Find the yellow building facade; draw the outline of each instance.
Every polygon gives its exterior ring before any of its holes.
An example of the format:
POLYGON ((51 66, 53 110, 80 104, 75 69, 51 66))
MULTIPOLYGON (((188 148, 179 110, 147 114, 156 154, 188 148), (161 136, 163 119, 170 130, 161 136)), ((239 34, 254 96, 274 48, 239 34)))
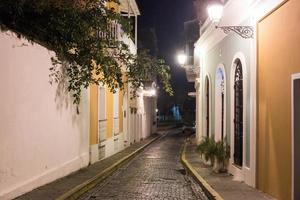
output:
POLYGON ((300 59, 299 55, 300 49, 300 29, 299 25, 300 15, 300 2, 297 0, 290 0, 282 3, 258 22, 258 96, 257 100, 258 106, 258 117, 257 121, 258 127, 258 162, 257 185, 259 189, 270 194, 277 199, 283 200, 292 199, 296 200, 300 198, 299 187, 299 153, 297 154, 293 142, 299 143, 299 135, 292 123, 298 124, 300 122, 292 115, 300 101, 293 101, 294 96, 299 92, 299 88, 293 89, 293 77, 300 73, 300 59), (295 165, 293 167, 293 155, 298 155, 295 159, 295 165))
MULTIPOLYGON (((156 106, 156 98, 146 97, 143 94, 143 88, 138 90, 138 97, 135 99, 130 99, 131 89, 130 85, 125 84, 124 90, 117 90, 114 94, 106 85, 91 85, 89 90, 90 102, 90 154, 90 162, 91 164, 108 157, 120 151, 134 143, 139 141, 147 137, 152 133, 156 131, 155 128, 151 127, 150 126, 156 118, 155 112, 156 106)), ((137 54, 137 16, 140 14, 136 3, 134 0, 121 0, 120 4, 112 3, 108 3, 108 7, 120 13, 125 17, 134 18, 135 40, 133 40, 124 34, 125 35, 120 34, 120 27, 116 28, 117 32, 115 33, 119 40, 121 40, 126 44, 127 44, 132 54, 137 54)))

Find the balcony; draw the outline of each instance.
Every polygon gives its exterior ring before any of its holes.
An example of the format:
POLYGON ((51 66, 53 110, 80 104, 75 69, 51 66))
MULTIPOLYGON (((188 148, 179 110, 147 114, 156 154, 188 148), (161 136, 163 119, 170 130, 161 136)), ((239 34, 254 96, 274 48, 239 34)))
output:
MULTIPOLYGON (((121 25, 114 21, 113 21, 108 25, 107 30, 109 31, 105 32, 104 32, 100 30, 99 33, 98 32, 100 38, 105 39, 109 41, 123 41, 127 46, 128 44, 129 49, 132 54, 136 54, 137 50, 136 44, 134 42, 127 34, 124 34, 124 32, 122 29, 121 25)), ((113 44, 109 47, 114 47, 113 44)))
POLYGON ((108 26, 106 31, 104 32, 100 30, 98 34, 100 38, 108 40, 120 40, 122 31, 121 29, 121 25, 114 21, 110 22, 108 26))
POLYGON ((196 78, 198 77, 200 72, 200 68, 193 65, 188 65, 184 67, 186 72, 186 75, 188 82, 195 82, 196 78))

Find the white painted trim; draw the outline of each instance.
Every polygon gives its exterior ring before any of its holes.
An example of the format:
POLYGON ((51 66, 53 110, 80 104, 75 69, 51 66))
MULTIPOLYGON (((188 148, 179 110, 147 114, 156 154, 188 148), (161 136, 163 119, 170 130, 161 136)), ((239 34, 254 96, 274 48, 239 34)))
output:
POLYGON ((295 163, 294 158, 294 133, 295 135, 294 130, 294 80, 300 79, 300 73, 296 73, 298 74, 292 74, 291 79, 291 106, 292 112, 291 110, 292 115, 291 122, 292 128, 291 126, 292 134, 292 142, 291 140, 292 146, 292 200, 294 200, 294 190, 295 192, 294 183, 294 175, 295 171, 294 166, 295 163))
MULTIPOLYGON (((227 109, 226 102, 227 104, 226 97, 227 99, 226 76, 226 72, 225 67, 223 63, 220 63, 216 69, 215 76, 215 141, 218 137, 217 136, 216 130, 219 130, 219 128, 217 128, 217 102, 217 91, 218 93, 217 87, 218 89, 217 80, 217 74, 219 70, 221 70, 223 74, 224 78, 224 128, 223 126, 224 132, 223 139, 226 138, 227 133, 226 130, 227 112, 226 113, 227 109)), ((222 136, 220 135, 219 139, 222 136)), ((217 133, 219 134, 221 134, 222 133, 217 133)), ((218 111, 220 111, 219 109, 218 111)), ((220 125, 221 127, 221 124, 220 125)))
MULTIPOLYGON (((250 92, 249 90, 250 96, 250 103, 249 105, 250 117, 249 121, 250 125, 250 164, 249 166, 251 170, 250 169, 251 176, 246 181, 250 186, 255 187, 256 187, 256 167, 257 160, 256 162, 257 154, 256 156, 257 150, 257 40, 255 39, 251 41, 250 46, 250 57, 249 70, 250 76, 249 75, 250 92)), ((254 38, 257 38, 257 28, 256 23, 252 18, 251 21, 252 26, 253 24, 254 32, 254 38)))
POLYGON ((95 145, 90 145, 90 155, 89 160, 90 164, 93 164, 99 161, 99 144, 93 144, 95 145))
POLYGON ((123 99, 123 107, 122 111, 123 119, 123 126, 124 140, 123 138, 124 143, 124 147, 128 147, 130 144, 130 138, 128 133, 129 127, 129 116, 130 112, 128 100, 128 92, 126 92, 128 91, 124 92, 123 99), (126 113, 126 117, 124 117, 124 112, 126 113))
POLYGON ((107 98, 106 100, 107 94, 106 89, 104 85, 99 85, 98 88, 97 95, 98 101, 97 99, 98 107, 98 120, 103 120, 107 119, 107 98), (101 94, 101 90, 104 90, 104 102, 100 102, 101 98, 100 96, 101 94), (102 118, 101 114, 100 105, 102 105, 101 108, 103 107, 104 109, 104 116, 106 117, 102 118))
POLYGON ((119 117, 119 89, 116 89, 116 91, 117 92, 113 93, 113 118, 115 119, 119 117))
POLYGON ((119 152, 125 149, 124 142, 124 134, 122 131, 118 136, 119 140, 119 144, 118 151, 119 152))
POLYGON ((201 89, 202 84, 201 82, 201 78, 196 78, 194 88, 195 86, 196 94, 196 127, 196 140, 198 145, 202 139, 203 135, 202 126, 202 117, 201 106, 202 108, 201 89))
POLYGON ((247 70, 246 59, 243 53, 241 52, 237 52, 234 56, 232 62, 230 81, 231 101, 231 116, 230 120, 231 128, 231 154, 230 163, 231 167, 230 168, 231 173, 235 176, 235 180, 244 181, 246 176, 245 174, 246 172, 245 165, 246 167, 246 136, 247 130, 246 132, 247 112, 247 90, 248 86, 247 81, 248 79, 247 74, 247 70), (233 163, 234 163, 233 159, 234 149, 234 78, 236 67, 235 61, 238 59, 241 61, 243 74, 243 127, 243 164, 242 169, 237 168, 233 163))

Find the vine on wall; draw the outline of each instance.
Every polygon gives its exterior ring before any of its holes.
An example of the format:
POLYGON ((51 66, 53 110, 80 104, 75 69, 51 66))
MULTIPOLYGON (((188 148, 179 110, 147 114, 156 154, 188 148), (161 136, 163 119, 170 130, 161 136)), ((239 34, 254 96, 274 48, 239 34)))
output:
POLYGON ((114 37, 114 33, 111 27, 113 23, 119 24, 124 32, 130 37, 131 28, 129 20, 106 6, 106 3, 111 2, 119 3, 118 0, 17 0, 13 1, 9 0, 2 0, 0 3, 0 27, 2 31, 11 30, 15 32, 20 38, 24 38, 32 42, 36 42, 55 52, 56 56, 52 58, 53 67, 50 68, 50 76, 54 82, 61 82, 62 77, 67 77, 68 86, 68 90, 74 98, 73 104, 79 105, 82 91, 84 88, 88 88, 90 84, 105 84, 113 91, 124 86, 122 66, 125 66, 126 82, 130 82, 135 92, 141 86, 143 82, 156 77, 161 82, 165 91, 171 95, 173 92, 170 83, 170 70, 163 60, 154 58, 145 50, 139 51, 137 55, 131 54, 127 45, 117 37, 114 37))

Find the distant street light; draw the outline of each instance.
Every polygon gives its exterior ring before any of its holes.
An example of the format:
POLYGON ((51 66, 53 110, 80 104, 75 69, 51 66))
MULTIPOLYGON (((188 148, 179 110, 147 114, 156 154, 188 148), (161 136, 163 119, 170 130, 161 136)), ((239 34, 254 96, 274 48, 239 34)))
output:
POLYGON ((148 90, 143 90, 143 95, 145 96, 152 97, 156 96, 156 90, 155 89, 152 89, 148 90))
POLYGON ((178 63, 182 66, 184 66, 186 64, 187 60, 187 56, 183 53, 179 53, 177 56, 178 63))
MULTIPOLYGON (((254 34, 254 31, 252 26, 217 26, 216 24, 216 28, 222 29, 225 34, 229 34, 230 32, 234 32, 240 36, 245 39, 252 38, 253 38, 254 34)), ((218 24, 220 21, 222 17, 223 13, 223 6, 220 4, 214 4, 209 6, 208 5, 207 9, 210 20, 214 23, 218 24)))

